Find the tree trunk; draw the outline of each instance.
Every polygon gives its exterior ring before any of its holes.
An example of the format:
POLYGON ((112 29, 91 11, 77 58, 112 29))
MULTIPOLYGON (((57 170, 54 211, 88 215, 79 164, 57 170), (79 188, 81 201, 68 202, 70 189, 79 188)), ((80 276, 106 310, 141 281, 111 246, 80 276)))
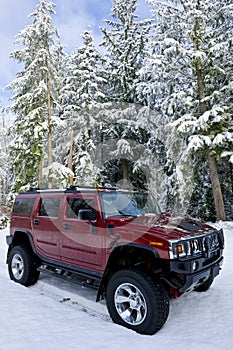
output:
MULTIPOLYGON (((208 157, 208 161, 210 172, 211 181, 214 200, 217 220, 221 220, 225 221, 226 220, 224 204, 219 178, 217 167, 217 163, 215 157, 211 155, 209 150, 208 157)), ((204 102, 205 96, 205 85, 203 77, 202 63, 201 59, 197 56, 195 64, 195 70, 197 81, 198 91, 199 105, 200 115, 204 114, 208 109, 205 100, 204 102)), ((197 51, 201 50, 202 42, 200 38, 200 30, 201 26, 197 18, 194 27, 194 43, 197 51)), ((198 0, 197 9, 199 9, 200 4, 198 0)))
POLYGON ((128 177, 128 164, 127 159, 123 159, 122 161, 123 165, 122 163, 123 167, 123 182, 126 183, 127 183, 128 177))
POLYGON ((41 158, 38 165, 38 187, 41 188, 42 188, 42 166, 43 168, 42 163, 42 158, 41 158))
POLYGON ((209 165, 210 171, 211 181, 214 199, 216 212, 217 220, 221 220, 225 221, 226 220, 224 204, 221 188, 217 169, 217 163, 215 158, 210 154, 209 153, 208 158, 209 165))
MULTIPOLYGON (((48 117, 47 121, 48 123, 48 164, 46 165, 50 166, 52 162, 52 134, 51 115, 51 84, 49 68, 48 56, 49 54, 49 49, 48 36, 47 39, 47 63, 47 99, 48 117)), ((48 188, 52 188, 52 182, 50 177, 48 174, 48 188)))
POLYGON ((2 177, 1 182, 1 191, 2 197, 0 203, 3 207, 6 203, 5 202, 5 184, 4 177, 2 177))
MULTIPOLYGON (((48 112, 48 164, 46 165, 50 166, 52 162, 52 140, 51 123, 51 110, 50 93, 50 78, 48 77, 48 112)), ((50 177, 48 174, 48 188, 52 188, 52 182, 50 177)))
MULTIPOLYGON (((73 170, 73 156, 74 140, 74 134, 72 129, 70 139, 70 146, 68 160, 68 167, 72 172, 73 170)), ((74 178, 72 177, 74 176, 69 176, 68 185, 73 185, 74 178)))

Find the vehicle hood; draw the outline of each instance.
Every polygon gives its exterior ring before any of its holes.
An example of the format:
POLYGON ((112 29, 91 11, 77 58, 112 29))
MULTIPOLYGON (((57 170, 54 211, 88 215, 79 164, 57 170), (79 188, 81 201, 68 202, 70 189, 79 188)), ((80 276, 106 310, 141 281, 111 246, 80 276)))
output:
POLYGON ((158 216, 142 216, 134 218, 132 217, 112 218, 111 222, 115 227, 119 227, 117 231, 122 235, 122 234, 126 235, 130 234, 134 236, 134 239, 131 236, 131 240, 144 239, 142 238, 151 240, 154 237, 162 239, 160 240, 180 239, 210 231, 214 231, 212 227, 206 224, 196 220, 192 218, 184 217, 173 217, 168 214, 162 214, 158 216))

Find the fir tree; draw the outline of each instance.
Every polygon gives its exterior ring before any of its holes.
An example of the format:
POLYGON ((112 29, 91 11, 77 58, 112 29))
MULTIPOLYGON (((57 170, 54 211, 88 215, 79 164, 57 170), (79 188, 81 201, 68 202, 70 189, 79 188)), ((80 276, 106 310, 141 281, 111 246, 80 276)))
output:
POLYGON ((74 140, 74 150, 73 163, 75 175, 78 183, 87 183, 91 184, 95 183, 96 171, 95 167, 93 163, 92 154, 95 147, 95 132, 97 128, 101 130, 101 120, 97 117, 102 109, 102 104, 105 99, 104 86, 106 82, 103 63, 103 58, 94 45, 92 36, 89 31, 85 31, 82 35, 83 39, 83 46, 75 50, 68 61, 67 74, 64 81, 64 86, 62 90, 62 95, 63 117, 69 126, 69 129, 73 130, 75 135, 74 140))
MULTIPOLYGON (((1 108, 0 123, 0 206, 5 206, 7 202, 7 196, 10 190, 9 185, 12 177, 10 174, 9 154, 8 153, 9 135, 8 133, 9 129, 9 125, 6 124, 6 117, 2 111, 2 109, 1 108)), ((1 214, 1 209, 0 212, 1 214)))
POLYGON ((216 210, 217 219, 225 219, 224 207, 217 168, 217 160, 232 148, 233 131, 231 99, 232 93, 232 40, 231 36, 232 18, 232 6, 229 1, 209 1, 197 0, 193 1, 185 0, 169 2, 164 2, 153 0, 147 0, 152 6, 152 10, 156 20, 153 39, 151 45, 153 52, 149 63, 153 74, 153 80, 148 91, 157 90, 154 105, 168 122, 173 120, 173 126, 177 127, 179 132, 188 136, 188 149, 194 151, 204 150, 209 167, 216 210))
POLYGON ((137 102, 135 94, 137 74, 142 65, 146 50, 146 44, 148 39, 149 25, 149 20, 139 20, 136 14, 137 4, 137 0, 131 0, 127 1, 121 0, 113 0, 112 15, 113 20, 106 20, 107 27, 101 27, 103 34, 103 40, 102 45, 106 48, 109 61, 109 66, 110 74, 109 81, 110 91, 109 89, 110 98, 114 101, 133 103, 137 102))
POLYGON ((33 23, 27 26, 19 32, 16 42, 24 47, 15 51, 9 56, 21 64, 22 69, 17 75, 16 79, 8 85, 8 89, 12 90, 12 100, 14 101, 10 108, 16 114, 16 120, 13 127, 14 140, 11 144, 11 153, 13 164, 13 169, 17 176, 16 191, 23 185, 29 184, 41 184, 42 176, 42 161, 44 142, 47 137, 48 152, 47 153, 48 164, 52 163, 51 142, 52 144, 51 136, 53 123, 59 107, 58 102, 59 78, 59 67, 60 61, 61 47, 56 29, 53 24, 51 16, 55 13, 54 10, 55 5, 51 1, 41 0, 35 10, 29 17, 33 19, 33 23))
MULTIPOLYGON (((140 20, 136 14, 137 4, 137 0, 124 1, 122 0, 113 0, 112 15, 112 20, 106 20, 107 27, 101 27, 103 34, 103 41, 101 45, 105 47, 107 51, 108 73, 108 98, 112 103, 112 109, 108 121, 104 126, 106 130, 104 140, 109 142, 110 135, 114 135, 115 139, 115 149, 112 149, 112 160, 106 164, 108 169, 103 172, 110 172, 114 163, 114 168, 118 169, 118 173, 117 180, 129 180, 135 183, 138 172, 143 161, 143 154, 139 154, 138 149, 146 148, 142 146, 147 142, 148 137, 148 133, 143 127, 144 123, 138 114, 140 108, 133 105, 138 103, 136 88, 138 81, 138 72, 142 66, 146 51, 146 44, 148 40, 149 26, 150 20, 140 20)), ((117 177, 112 174, 115 179, 117 177)))

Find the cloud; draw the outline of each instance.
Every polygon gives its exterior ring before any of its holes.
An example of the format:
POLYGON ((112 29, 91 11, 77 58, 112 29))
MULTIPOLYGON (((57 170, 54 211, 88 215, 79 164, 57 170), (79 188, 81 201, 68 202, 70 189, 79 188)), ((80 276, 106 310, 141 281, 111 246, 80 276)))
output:
POLYGON ((8 99, 10 95, 5 91, 3 89, 9 82, 15 78, 15 75, 19 68, 19 66, 12 60, 9 57, 10 52, 16 49, 15 44, 14 46, 15 37, 19 31, 25 27, 25 25, 29 23, 28 16, 33 10, 35 8, 37 1, 35 0, 0 0, 0 41, 1 45, 0 56, 0 102, 4 105, 9 103, 8 99))
MULTIPOLYGON (((104 25, 104 20, 110 18, 112 6, 112 0, 52 0, 56 5, 55 9, 56 14, 53 18, 54 24, 57 29, 61 39, 61 43, 67 46, 66 52, 71 53, 77 47, 83 44, 81 34, 84 30, 90 29, 92 33, 96 44, 100 43, 102 39, 102 35, 99 26, 104 25)), ((17 45, 14 45, 15 37, 25 26, 32 23, 31 19, 27 17, 34 11, 40 0, 0 0, 0 41, 1 45, 0 56, 0 100, 3 105, 8 99, 9 93, 3 92, 3 87, 10 83, 15 77, 19 69, 19 65, 9 58, 9 53, 17 49, 17 45)), ((143 17, 147 17, 145 13, 149 13, 148 8, 144 0, 139 0, 138 12, 143 13, 143 17)))
POLYGON ((81 33, 85 30, 91 30, 95 39, 95 42, 99 42, 98 38, 102 35, 98 27, 103 24, 103 20, 108 17, 111 12, 112 5, 111 0, 79 0, 77 5, 77 2, 73 0, 56 0, 56 12, 55 23, 61 37, 61 42, 68 46, 68 51, 72 50, 78 46, 82 45, 81 33))
MULTIPOLYGON (((99 28, 105 24, 105 20, 111 18, 112 8, 112 0, 80 0, 76 1, 72 0, 55 0, 56 4, 56 12, 55 23, 61 37, 61 42, 67 46, 69 52, 82 44, 81 34, 83 31, 88 29, 92 31, 95 43, 98 44, 102 41, 102 33, 99 28)), ((146 18, 150 16, 148 4, 146 4, 144 0, 138 0, 138 8, 137 12, 142 18, 146 18)))

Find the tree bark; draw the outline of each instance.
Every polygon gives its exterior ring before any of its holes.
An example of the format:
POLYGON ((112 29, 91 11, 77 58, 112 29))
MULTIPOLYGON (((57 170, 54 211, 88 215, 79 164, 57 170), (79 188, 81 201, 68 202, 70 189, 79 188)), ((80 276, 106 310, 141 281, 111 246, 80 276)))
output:
MULTIPOLYGON (((226 219, 224 204, 219 178, 219 174, 218 174, 216 158, 212 155, 210 154, 210 150, 208 150, 208 162, 210 171, 211 183, 215 206, 217 220, 221 220, 225 221, 226 219)), ((202 72, 198 61, 196 64, 196 72, 198 85, 199 99, 199 103, 200 113, 203 114, 207 111, 207 107, 205 103, 203 100, 205 96, 204 87, 205 89, 204 84, 202 76, 202 72)))
POLYGON ((224 221, 226 220, 224 204, 221 188, 217 169, 217 163, 215 158, 210 154, 208 156, 208 160, 209 164, 211 181, 214 199, 216 211, 217 220, 221 220, 224 221))
MULTIPOLYGON (((49 54, 49 49, 48 36, 48 34, 46 38, 47 42, 47 58, 46 62, 47 68, 47 101, 48 117, 47 121, 48 123, 48 151, 47 149, 48 155, 47 153, 48 159, 48 164, 46 165, 50 166, 52 162, 52 134, 51 115, 51 84, 50 75, 48 58, 49 54)), ((50 177, 48 174, 48 188, 52 188, 52 182, 50 177)))
POLYGON ((122 159, 123 171, 123 175, 122 173, 123 177, 123 181, 126 183, 127 183, 128 177, 128 164, 127 159, 122 159))
POLYGON ((2 197, 0 203, 3 207, 6 203, 5 202, 5 184, 4 177, 2 177, 1 180, 1 191, 2 197))
POLYGON ((41 158, 38 165, 38 187, 41 188, 42 188, 42 169, 43 167, 42 162, 42 158, 41 158))
MULTIPOLYGON (((74 134, 72 129, 70 139, 70 144, 68 160, 68 167, 72 172, 73 170, 73 156, 74 140, 74 134)), ((69 176, 68 185, 73 185, 73 183, 74 179, 73 176, 69 176)))
MULTIPOLYGON (((225 221, 226 219, 224 204, 219 178, 216 159, 210 152, 210 148, 208 151, 208 161, 210 172, 211 181, 214 200, 217 220, 221 220, 225 221)), ((205 94, 205 84, 203 76, 202 63, 200 58, 198 57, 195 63, 195 70, 197 81, 198 92, 199 104, 199 110, 201 115, 205 113, 208 109, 205 100, 204 102, 205 94)), ((197 51, 201 50, 200 29, 201 27, 198 18, 194 25, 194 43, 197 51)), ((200 4, 198 0, 197 5, 197 9, 199 9, 200 4)))

